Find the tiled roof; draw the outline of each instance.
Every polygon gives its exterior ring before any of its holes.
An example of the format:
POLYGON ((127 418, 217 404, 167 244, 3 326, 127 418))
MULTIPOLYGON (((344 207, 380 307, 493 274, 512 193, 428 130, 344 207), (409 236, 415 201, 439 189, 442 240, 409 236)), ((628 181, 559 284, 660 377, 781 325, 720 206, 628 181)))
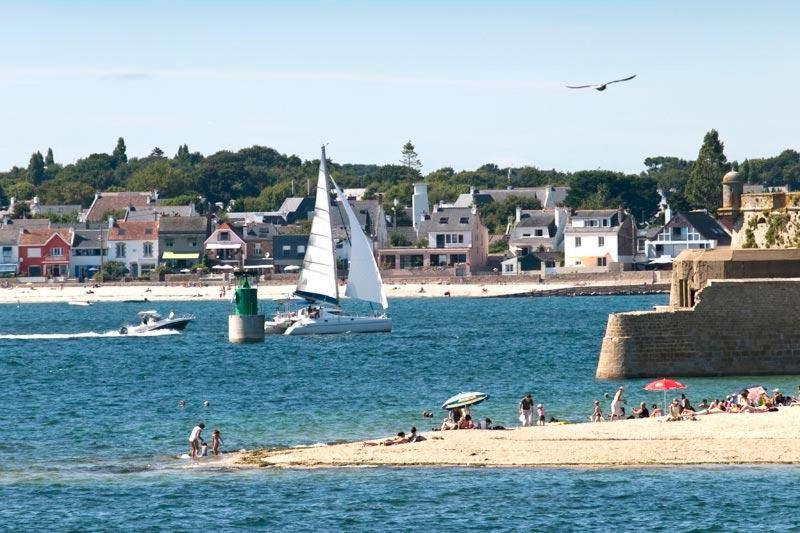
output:
POLYGON ((108 237, 109 241, 158 240, 158 222, 152 221, 120 221, 115 223, 114 227, 109 230, 108 237))
POLYGON ((47 219, 7 219, 5 222, 4 227, 16 228, 17 230, 22 229, 36 228, 41 229, 50 227, 50 221, 47 219))
POLYGON ((2 227, 0 230, 0 245, 5 245, 5 246, 18 244, 19 234, 20 229, 7 227, 2 227))
POLYGON ((147 192, 103 192, 96 198, 86 214, 85 221, 101 221, 107 212, 119 210, 126 211, 130 205, 136 208, 144 208, 151 204, 151 193, 147 192))
POLYGON ((170 234, 189 233, 196 234, 200 233, 207 234, 208 230, 208 222, 205 216, 162 216, 159 221, 158 231, 162 234, 170 234))
POLYGON ((71 230, 67 229, 63 229, 56 231, 49 229, 28 229, 26 230, 22 230, 19 235, 19 245, 44 245, 56 232, 67 243, 71 243, 71 230))

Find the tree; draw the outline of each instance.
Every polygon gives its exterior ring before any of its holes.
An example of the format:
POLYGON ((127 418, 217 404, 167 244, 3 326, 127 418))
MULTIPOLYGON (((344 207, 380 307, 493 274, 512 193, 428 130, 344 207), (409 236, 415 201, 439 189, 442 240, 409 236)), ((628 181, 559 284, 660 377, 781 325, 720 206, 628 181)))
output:
POLYGON ((116 280, 122 278, 130 272, 123 262, 115 261, 107 261, 104 262, 100 271, 95 274, 95 279, 100 280, 116 280))
POLYGON ((45 158, 44 164, 48 167, 50 167, 55 164, 52 148, 48 148, 45 158))
POLYGON ((725 172, 730 169, 724 151, 724 145, 719 139, 718 131, 711 129, 705 136, 697 158, 692 168, 690 176, 685 188, 686 197, 693 206, 706 209, 713 213, 721 206, 722 196, 722 178, 725 172))
POLYGON ((115 148, 112 154, 112 156, 115 162, 115 165, 124 164, 128 162, 126 151, 126 146, 123 137, 119 137, 115 148))
POLYGON ((151 152, 150 157, 160 158, 164 156, 164 154, 163 150, 158 147, 155 147, 151 152))
POLYGON ((17 201, 14 205, 12 214, 15 219, 29 218, 31 213, 30 207, 28 203, 24 201, 17 201))
POLYGON ((174 159, 180 161, 184 161, 189 158, 189 149, 187 143, 179 146, 176 154, 174 159))
POLYGON ((43 157, 41 153, 38 151, 31 155, 31 156, 28 168, 28 172, 29 180, 35 185, 39 185, 44 181, 45 175, 45 165, 43 157))
POLYGON ((404 166, 412 170, 419 172, 422 167, 421 161, 419 160, 418 155, 415 150, 415 147, 410 140, 403 146, 401 162, 404 166))

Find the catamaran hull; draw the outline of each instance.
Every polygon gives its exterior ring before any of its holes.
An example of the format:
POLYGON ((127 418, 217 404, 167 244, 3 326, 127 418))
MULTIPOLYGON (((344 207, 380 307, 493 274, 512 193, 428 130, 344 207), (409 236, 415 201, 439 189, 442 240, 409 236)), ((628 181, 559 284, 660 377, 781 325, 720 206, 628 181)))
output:
POLYGON ((354 317, 343 316, 339 317, 329 317, 321 319, 305 319, 295 323, 286 330, 284 334, 293 336, 300 335, 333 334, 344 333, 370 333, 391 332, 392 328, 392 322, 390 318, 386 317, 354 317))

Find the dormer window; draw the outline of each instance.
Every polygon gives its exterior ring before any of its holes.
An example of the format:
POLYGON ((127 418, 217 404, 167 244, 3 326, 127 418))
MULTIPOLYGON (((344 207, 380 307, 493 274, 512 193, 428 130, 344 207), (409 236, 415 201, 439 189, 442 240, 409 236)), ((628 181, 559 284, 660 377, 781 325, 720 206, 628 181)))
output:
POLYGON ((125 229, 121 228, 119 229, 118 230, 118 234, 121 235, 125 235, 126 232, 125 229))
POLYGON ((228 241, 230 240, 230 236, 228 231, 222 231, 220 232, 219 233, 219 241, 228 241))
POLYGON ((442 217, 439 219, 439 223, 442 224, 447 224, 449 219, 448 217, 442 217))
POLYGON ((144 232, 146 236, 147 235, 152 235, 153 231, 152 232, 152 228, 145 228, 144 232))
POLYGON ((469 217, 461 217, 459 221, 461 225, 462 224, 468 224, 469 222, 469 217))

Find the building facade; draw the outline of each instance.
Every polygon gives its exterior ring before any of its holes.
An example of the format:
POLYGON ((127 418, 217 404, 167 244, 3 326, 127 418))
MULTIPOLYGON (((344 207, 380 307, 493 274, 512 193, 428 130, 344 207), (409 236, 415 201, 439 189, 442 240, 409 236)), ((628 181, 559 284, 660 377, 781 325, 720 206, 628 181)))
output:
POLYGON ((116 221, 110 218, 108 232, 108 259, 123 263, 128 270, 129 276, 135 278, 149 274, 157 266, 159 257, 158 246, 158 221, 116 221))
POLYGON ((633 217, 622 210, 605 209, 607 210, 579 210, 574 212, 566 229, 564 243, 565 266, 608 267, 614 264, 627 268, 633 264, 636 244, 636 229, 633 217))

